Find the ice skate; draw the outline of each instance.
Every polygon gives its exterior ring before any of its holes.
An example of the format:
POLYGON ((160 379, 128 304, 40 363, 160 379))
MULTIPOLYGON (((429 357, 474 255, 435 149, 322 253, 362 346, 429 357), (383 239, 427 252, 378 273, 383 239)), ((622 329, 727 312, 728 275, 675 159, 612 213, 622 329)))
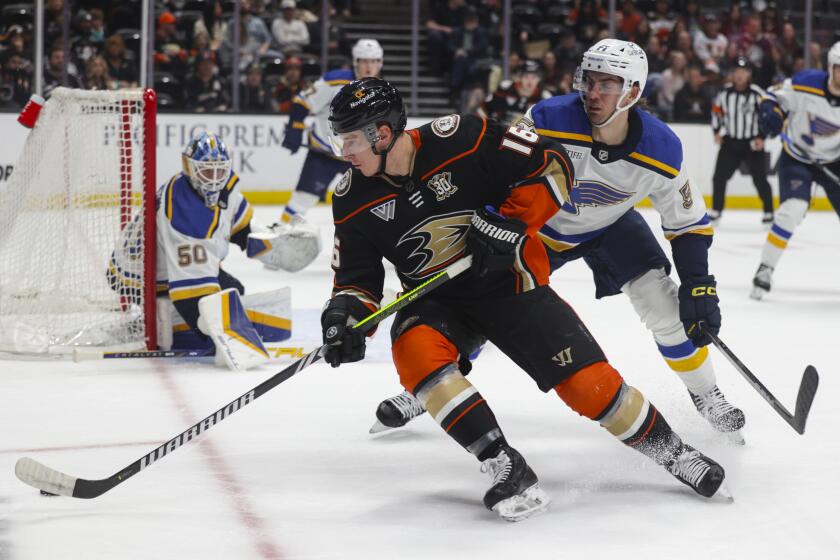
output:
POLYGON ((722 466, 687 444, 684 444, 671 460, 665 463, 665 468, 676 478, 693 489, 702 496, 709 498, 718 493, 722 497, 731 501, 731 494, 726 488, 722 487, 725 476, 725 472, 722 466))
POLYGON ((482 472, 487 472, 492 480, 492 484, 486 493, 483 500, 486 507, 495 512, 504 520, 514 522, 522 520, 532 515, 546 510, 550 502, 549 496, 540 489, 537 477, 521 455, 514 449, 510 447, 503 447, 495 457, 483 461, 481 468, 482 472))
POLYGON ((764 264, 761 264, 758 269, 753 279, 753 288, 751 292, 750 297, 757 300, 761 300, 765 294, 771 290, 772 282, 772 274, 774 269, 764 264))
POLYGON ((698 411, 711 425, 714 429, 723 433, 732 441, 741 445, 745 443, 740 431, 745 424, 745 416, 742 410, 730 404, 717 386, 716 386, 704 395, 699 395, 689 392, 693 402, 698 411))
POLYGON ((711 225, 715 226, 719 225, 722 214, 721 212, 716 210, 711 209, 707 211, 707 212, 711 225))
POLYGON ((411 392, 405 391, 403 393, 384 400, 378 405, 376 412, 377 420, 368 432, 372 434, 403 426, 413 419, 423 414, 425 410, 419 400, 411 392))
POLYGON ((774 221, 774 214, 771 212, 766 212, 762 214, 761 223, 764 230, 769 230, 772 225, 774 221))

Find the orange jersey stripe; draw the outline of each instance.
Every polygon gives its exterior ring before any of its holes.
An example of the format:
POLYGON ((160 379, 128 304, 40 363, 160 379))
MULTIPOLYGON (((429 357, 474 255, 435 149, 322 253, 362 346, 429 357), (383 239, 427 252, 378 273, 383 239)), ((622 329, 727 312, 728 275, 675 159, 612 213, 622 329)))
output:
POLYGON ((487 125, 486 119, 482 118, 482 129, 475 144, 471 149, 453 157, 437 166, 437 167, 429 171, 421 177, 421 180, 425 180, 442 168, 451 163, 476 151, 480 144, 486 131, 487 125))
POLYGON ((372 206, 384 201, 397 197, 399 195, 395 194, 388 195, 368 203, 355 210, 345 217, 341 219, 333 222, 335 225, 343 223, 364 210, 372 206))

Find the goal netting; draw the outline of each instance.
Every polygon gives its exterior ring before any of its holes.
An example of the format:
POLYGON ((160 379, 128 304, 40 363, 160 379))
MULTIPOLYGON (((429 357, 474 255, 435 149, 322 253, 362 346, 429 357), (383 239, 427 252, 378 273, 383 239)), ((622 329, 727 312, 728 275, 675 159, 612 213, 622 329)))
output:
POLYGON ((31 130, 9 181, 0 190, 0 352, 49 353, 69 352, 76 348, 126 349, 153 348, 155 343, 154 296, 155 129, 155 92, 138 90, 103 92, 57 88, 44 106, 35 127, 31 130))

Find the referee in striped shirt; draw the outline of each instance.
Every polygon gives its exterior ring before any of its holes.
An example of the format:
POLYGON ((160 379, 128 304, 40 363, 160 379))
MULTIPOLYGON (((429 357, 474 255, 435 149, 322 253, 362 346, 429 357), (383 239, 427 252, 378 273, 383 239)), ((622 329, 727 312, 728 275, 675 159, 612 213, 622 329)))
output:
POLYGON ((739 57, 734 64, 733 82, 728 84, 718 95, 712 107, 712 124, 715 141, 720 146, 713 178, 713 203, 708 215, 713 222, 719 219, 724 208, 725 194, 727 183, 742 161, 746 163, 763 205, 762 223, 767 225, 773 222, 772 194, 765 167, 764 136, 760 133, 758 121, 760 100, 764 93, 762 89, 751 82, 751 65, 745 57, 739 57))

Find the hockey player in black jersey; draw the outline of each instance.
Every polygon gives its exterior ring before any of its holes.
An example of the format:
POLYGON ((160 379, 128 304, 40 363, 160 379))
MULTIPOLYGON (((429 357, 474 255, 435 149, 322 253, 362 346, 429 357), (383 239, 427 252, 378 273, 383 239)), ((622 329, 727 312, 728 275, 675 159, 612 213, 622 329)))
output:
POLYGON ((323 338, 329 348, 324 358, 334 366, 364 359, 365 337, 349 327, 377 308, 381 299, 384 277, 383 258, 393 263, 404 286, 409 289, 469 252, 473 257, 472 269, 397 313, 391 333, 393 359, 403 387, 412 392, 447 433, 480 461, 493 480, 483 503, 506 520, 517 521, 546 508, 549 500, 522 455, 508 444, 490 407, 464 375, 470 366, 465 357, 486 338, 526 371, 543 391, 554 390, 574 411, 598 422, 624 443, 647 455, 701 495, 711 497, 723 483, 724 468, 681 441, 655 407, 636 389, 625 383, 572 309, 548 287, 549 261, 536 232, 562 205, 573 181, 573 169, 562 145, 524 129, 504 126, 478 117, 453 115, 407 132, 404 106, 398 92, 384 80, 369 78, 346 84, 332 101, 330 118, 335 149, 353 165, 337 187, 333 201, 335 236, 332 265, 335 273, 333 293, 322 314, 323 338))

